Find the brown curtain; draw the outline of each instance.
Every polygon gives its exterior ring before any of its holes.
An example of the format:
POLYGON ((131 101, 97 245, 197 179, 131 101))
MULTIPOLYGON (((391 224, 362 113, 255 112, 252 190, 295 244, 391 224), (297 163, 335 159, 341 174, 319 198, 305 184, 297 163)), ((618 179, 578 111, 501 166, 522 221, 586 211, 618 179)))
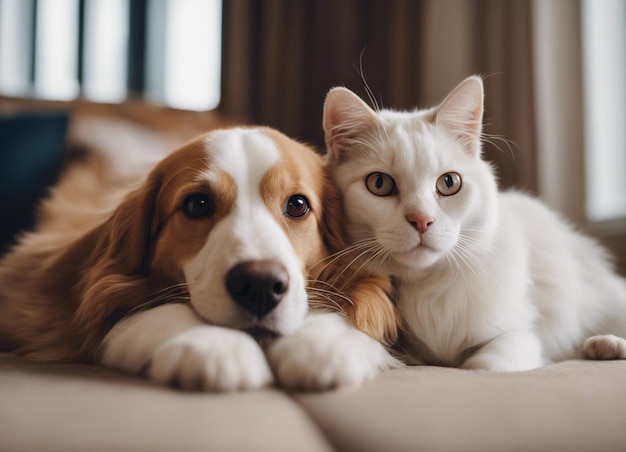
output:
POLYGON ((323 137, 321 127, 322 109, 325 95, 332 86, 344 85, 367 99, 362 74, 381 105, 399 109, 430 106, 439 102, 462 78, 475 73, 484 76, 487 95, 485 113, 487 141, 485 151, 487 158, 495 162, 503 186, 517 186, 533 192, 537 190, 533 107, 531 21, 530 0, 311 0, 225 0, 222 91, 221 111, 280 129, 289 135, 322 147, 323 137))

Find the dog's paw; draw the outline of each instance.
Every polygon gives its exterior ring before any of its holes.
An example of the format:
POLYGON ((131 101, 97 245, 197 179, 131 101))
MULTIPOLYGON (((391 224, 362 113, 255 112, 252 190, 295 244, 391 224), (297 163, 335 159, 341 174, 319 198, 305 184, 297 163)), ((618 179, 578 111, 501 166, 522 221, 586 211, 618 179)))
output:
POLYGON ((188 390, 229 391, 258 388, 271 384, 273 379, 263 351, 253 338, 243 332, 210 326, 199 326, 181 333, 161 345, 154 351, 148 371, 150 378, 160 384, 177 386, 188 390))
POLYGON ((586 359, 596 360, 626 359, 626 339, 613 335, 598 335, 590 337, 586 340, 583 346, 583 353, 586 359))
POLYGON ((277 380, 282 386, 294 389, 321 390, 359 384, 368 379, 372 378, 382 369, 400 366, 400 363, 390 356, 381 344, 365 334, 347 325, 343 318, 335 314, 313 314, 308 317, 301 328, 293 334, 279 339, 268 349, 268 358, 277 380))

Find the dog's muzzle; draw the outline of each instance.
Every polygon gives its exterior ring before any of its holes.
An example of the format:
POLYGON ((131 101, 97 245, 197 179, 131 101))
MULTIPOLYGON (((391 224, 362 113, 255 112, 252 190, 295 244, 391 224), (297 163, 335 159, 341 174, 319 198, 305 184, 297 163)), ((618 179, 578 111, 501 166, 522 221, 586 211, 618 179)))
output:
POLYGON ((260 319, 270 312, 279 304, 289 287, 289 275, 285 267, 280 263, 274 260, 259 260, 239 263, 229 270, 225 279, 226 288, 231 297, 242 307, 260 319))

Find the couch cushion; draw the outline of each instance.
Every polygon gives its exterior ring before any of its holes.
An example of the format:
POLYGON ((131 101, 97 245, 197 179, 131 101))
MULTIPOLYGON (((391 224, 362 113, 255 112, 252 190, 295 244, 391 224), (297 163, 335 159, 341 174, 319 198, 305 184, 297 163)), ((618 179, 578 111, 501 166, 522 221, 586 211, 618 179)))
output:
POLYGON ((191 393, 156 386, 147 381, 131 377, 103 368, 79 365, 34 363, 5 354, 0 354, 0 450, 5 451, 201 451, 293 451, 300 450, 327 451, 332 449, 320 432, 298 405, 282 392, 271 389, 230 394, 191 393))
POLYGON ((421 367, 391 371, 355 390, 343 390, 321 394, 300 395, 296 397, 320 426, 337 449, 343 451, 393 451, 414 450, 437 451, 502 451, 509 450, 532 451, 624 451, 626 447, 626 361, 601 362, 581 361, 568 361, 527 372, 505 374, 432 367, 421 367))
POLYGON ((446 451, 456 450, 471 451, 531 450, 536 451, 623 451, 626 443, 626 361, 601 362, 569 361, 528 372, 505 374, 432 367, 418 367, 388 372, 358 388, 319 393, 287 395, 274 389, 230 394, 188 393, 155 386, 146 381, 98 367, 63 364, 34 363, 0 353, 0 451, 143 450, 297 450, 390 451, 413 450, 446 451))
POLYGON ((0 255, 14 241, 16 233, 32 227, 34 221, 36 206, 50 185, 57 179, 61 166, 68 123, 68 116, 64 113, 52 113, 30 114, 25 113, 11 116, 0 116, 0 255))

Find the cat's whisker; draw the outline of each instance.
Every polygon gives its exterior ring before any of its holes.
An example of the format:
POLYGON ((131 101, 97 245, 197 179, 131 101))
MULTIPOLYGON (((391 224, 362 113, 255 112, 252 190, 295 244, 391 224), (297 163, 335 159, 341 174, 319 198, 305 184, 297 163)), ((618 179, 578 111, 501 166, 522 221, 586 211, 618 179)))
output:
MULTIPOLYGON (((327 290, 317 287, 314 285, 310 285, 307 289, 308 300, 310 307, 330 308, 338 312, 343 313, 345 312, 344 306, 340 302, 341 299, 351 305, 354 305, 353 301, 344 294, 339 292, 333 286, 333 290, 327 290)), ((323 281, 315 280, 311 283, 326 283, 323 281)))
MULTIPOLYGON (((374 111, 379 113, 382 109, 382 99, 380 103, 379 103, 374 94, 373 91, 367 82, 365 78, 363 67, 363 58, 365 47, 361 52, 360 56, 358 72, 364 86, 366 94, 369 99, 374 111)), ((381 133, 381 129, 384 133, 386 140, 389 140, 389 136, 385 127, 376 120, 376 126, 379 138, 383 139, 383 133, 381 133)), ((366 147, 372 151, 376 152, 379 147, 377 143, 367 144, 366 147)))
POLYGON ((446 259, 451 272, 454 276, 454 280, 453 281, 455 284, 460 274, 463 278, 465 281, 465 276, 461 268, 456 260, 453 261, 454 257, 454 256, 448 253, 445 253, 444 256, 446 259))
POLYGON ((356 242, 341 250, 335 253, 329 255, 325 257, 311 266, 312 269, 326 262, 325 268, 330 265, 334 264, 337 260, 351 253, 356 251, 360 251, 368 246, 376 240, 372 239, 368 239, 362 241, 356 242))
POLYGON ((470 244, 479 245, 481 249, 486 250, 493 252, 493 250, 487 248, 487 245, 482 237, 477 237, 470 233, 478 233, 482 235, 485 231, 481 229, 475 229, 462 227, 460 231, 459 240, 463 240, 470 244))
POLYGON ((366 80, 363 68, 363 59, 366 48, 364 46, 360 53, 359 60, 359 65, 358 72, 365 89, 367 95, 375 111, 380 111, 380 107, 374 95, 372 90, 366 80))
POLYGON ((352 253, 356 252, 360 252, 366 250, 373 248, 372 247, 377 245, 376 239, 367 239, 355 242, 344 249, 330 256, 331 257, 338 256, 343 257, 352 253))
POLYGON ((338 289, 332 284, 328 282, 320 280, 313 280, 309 282, 309 285, 306 291, 310 290, 314 291, 318 293, 322 293, 339 297, 347 302, 352 305, 353 301, 338 289), (331 288, 332 290, 323 289, 315 286, 316 282, 318 284, 323 284, 331 288))
POLYGON ((466 284, 469 280, 466 275, 464 269, 466 269, 476 276, 480 276, 476 272, 473 265, 469 262, 467 257, 459 249, 455 249, 452 254, 453 258, 457 263, 459 272, 461 273, 466 284))
POLYGON ((341 306, 340 306, 333 300, 326 297, 320 295, 319 298, 317 296, 313 296, 308 299, 309 307, 312 309, 316 309, 329 310, 340 313, 344 313, 344 311, 341 306))
POLYGON ((349 279, 344 283, 344 287, 348 285, 353 281, 356 276, 360 274, 361 270, 375 260, 379 260, 377 259, 386 252, 379 246, 378 249, 374 249, 371 255, 360 265, 349 279))
POLYGON ((352 256, 356 254, 358 257, 362 256, 366 254, 371 250, 373 245, 375 245, 375 241, 371 241, 367 241, 359 242, 347 248, 332 255, 330 261, 326 264, 325 268, 336 263, 337 260, 347 257, 352 256))
POLYGON ((502 143, 506 145, 507 149, 513 160, 515 160, 514 147, 519 151, 519 146, 513 141, 504 137, 483 132, 481 138, 482 141, 491 145, 495 148, 502 152, 504 151, 501 148, 496 142, 497 141, 502 143))
POLYGON ((484 231, 483 229, 479 229, 473 228, 462 227, 460 231, 461 233, 466 232, 476 232, 483 233, 484 231))
POLYGON ((490 255, 495 256, 494 251, 489 244, 485 243, 484 240, 466 235, 462 235, 457 239, 457 243, 461 243, 469 249, 471 249, 477 253, 484 253, 490 255))
MULTIPOLYGON (((336 281, 342 276, 358 261, 364 256, 373 251, 369 248, 364 250, 355 257, 346 265, 344 267, 341 272, 335 275, 334 281, 336 281)), ((353 272, 353 275, 342 285, 342 289, 348 285, 366 264, 364 263, 358 268, 356 272, 353 272)))
POLYGON ((456 252, 454 248, 453 248, 446 253, 445 255, 452 269, 452 264, 456 270, 455 275, 461 274, 463 278, 463 279, 467 284, 467 279, 464 271, 462 266, 456 256, 456 252))
POLYGON ((482 261, 475 255, 468 250, 463 245, 459 245, 455 249, 459 257, 466 265, 469 270, 479 279, 486 285, 490 285, 494 282, 490 278, 486 268, 482 261))
POLYGON ((496 261, 503 262, 503 258, 501 253, 499 253, 494 248, 488 247, 480 240, 473 237, 463 236, 463 235, 459 237, 458 243, 465 247, 467 249, 470 247, 478 249, 482 254, 486 254, 488 258, 496 261))

